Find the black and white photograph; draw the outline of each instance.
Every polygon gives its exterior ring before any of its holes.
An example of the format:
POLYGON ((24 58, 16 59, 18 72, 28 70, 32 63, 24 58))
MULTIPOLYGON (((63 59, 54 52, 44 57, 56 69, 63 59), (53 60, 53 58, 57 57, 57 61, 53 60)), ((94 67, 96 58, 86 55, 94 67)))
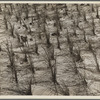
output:
POLYGON ((3 2, 5 3, 0 3, 0 96, 7 95, 15 96, 19 95, 42 96, 100 96, 100 3, 60 3, 9 3, 3 2))

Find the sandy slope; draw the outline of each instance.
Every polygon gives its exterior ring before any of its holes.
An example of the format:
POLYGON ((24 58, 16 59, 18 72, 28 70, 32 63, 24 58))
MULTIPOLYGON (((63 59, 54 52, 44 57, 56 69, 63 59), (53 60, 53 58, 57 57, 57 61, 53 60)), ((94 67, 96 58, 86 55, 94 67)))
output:
MULTIPOLYGON (((26 95, 22 92, 28 90, 28 84, 31 78, 32 78, 32 84, 31 86, 33 95, 57 95, 54 85, 51 80, 51 76, 50 69, 47 68, 47 65, 45 60, 45 53, 42 47, 44 41, 37 39, 38 44, 39 48, 39 57, 37 54, 33 54, 32 57, 33 62, 35 67, 35 73, 34 78, 29 68, 29 63, 23 62, 23 58, 24 56, 19 47, 18 48, 18 43, 16 38, 12 38, 9 34, 10 33, 6 31, 4 27, 3 19, 0 19, 0 27, 1 25, 0 32, 0 44, 3 49, 4 50, 0 52, 0 89, 0 95, 22 95, 22 93, 26 95), (18 75, 19 85, 16 85, 16 84, 13 77, 12 76, 11 70, 6 66, 9 65, 9 60, 4 46, 6 41, 6 38, 10 40, 12 43, 14 48, 13 49, 16 55, 16 63, 18 75)), ((72 5, 68 5, 69 13, 69 18, 68 16, 64 17, 64 16, 60 18, 63 28, 61 32, 60 31, 61 36, 60 37, 61 49, 60 51, 57 47, 57 41, 55 36, 51 36, 51 42, 54 44, 57 64, 56 63, 57 69, 57 80, 60 85, 60 87, 58 84, 57 87, 58 95, 64 95, 64 94, 61 89, 61 87, 66 91, 66 94, 69 90, 69 95, 100 95, 100 91, 99 93, 100 87, 100 73, 98 73, 95 69, 95 65, 96 67, 95 61, 91 52, 87 50, 88 46, 88 44, 84 42, 83 37, 82 31, 78 28, 77 29, 77 37, 74 36, 70 37, 77 49, 77 43, 80 48, 83 61, 84 62, 78 62, 76 63, 78 68, 78 74, 75 74, 74 68, 74 64, 68 48, 68 44, 66 38, 66 27, 68 28, 69 32, 69 33, 73 34, 72 26, 73 22, 73 21, 70 17, 70 11, 71 11, 77 15, 77 11, 74 11, 75 6, 72 7, 72 5), (87 85, 85 84, 84 83, 84 78, 86 79, 87 85)), ((94 48, 99 47, 99 41, 100 39, 99 30, 100 32, 98 20, 96 17, 95 19, 96 13, 92 13, 94 17, 95 23, 97 30, 96 32, 97 36, 93 36, 91 30, 91 19, 87 13, 86 17, 90 23, 89 24, 85 23, 82 17, 80 17, 80 19, 79 26, 84 28, 86 31, 87 40, 89 37, 93 43, 94 48)), ((20 23, 15 23, 15 31, 19 32, 19 34, 25 35, 25 30, 29 40, 31 37, 27 33, 27 32, 23 27, 18 24, 20 23), (19 25, 22 28, 18 29, 19 25)), ((48 32, 51 33, 55 32, 56 28, 52 25, 54 21, 50 20, 52 21, 48 21, 49 26, 48 27, 48 32)), ((37 27, 36 25, 32 26, 31 26, 35 34, 37 27)), ((95 49, 97 50, 98 58, 98 62, 100 57, 99 49, 95 49)), ((28 41, 32 48, 34 41, 28 41)), ((63 10, 59 11, 60 12, 59 16, 62 16, 63 10)), ((25 21, 28 25, 31 19, 25 21)), ((83 8, 84 10, 88 8, 84 7, 83 8)), ((1 16, 0 18, 2 18, 2 14, 1 16)), ((86 12, 88 12, 87 9, 86 12)))

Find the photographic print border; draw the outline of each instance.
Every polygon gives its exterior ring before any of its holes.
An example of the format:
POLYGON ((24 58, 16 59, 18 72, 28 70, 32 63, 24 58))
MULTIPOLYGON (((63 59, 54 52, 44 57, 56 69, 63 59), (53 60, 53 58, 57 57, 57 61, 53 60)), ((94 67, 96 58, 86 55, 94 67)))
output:
MULTIPOLYGON (((100 96, 16 96, 18 95, 12 96, 4 95, 2 96, 1 94, 0 99, 1 100, 9 100, 7 99, 12 100, 23 100, 21 99, 28 100, 42 100, 46 99, 47 100, 53 100, 54 99, 59 100, 57 99, 62 100, 62 99, 65 100, 72 100, 76 99, 77 100, 77 99, 81 100, 85 100, 83 99, 88 100, 88 99, 93 100, 98 99, 99 100, 100 98, 100 96)), ((26 0, 0 0, 0 3, 37 3, 35 4, 42 3, 63 3, 61 4, 66 3, 100 3, 100 1, 98 0, 83 0, 85 1, 81 0, 51 0, 53 1, 49 0, 28 0, 30 1, 26 0)))

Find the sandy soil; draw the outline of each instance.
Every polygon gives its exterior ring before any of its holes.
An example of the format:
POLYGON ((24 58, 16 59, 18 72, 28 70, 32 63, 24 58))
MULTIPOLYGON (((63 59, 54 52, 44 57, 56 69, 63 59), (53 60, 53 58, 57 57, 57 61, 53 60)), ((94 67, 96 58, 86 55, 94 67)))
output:
MULTIPOLYGON (((59 4, 58 11, 59 13, 62 30, 58 31, 60 32, 59 42, 60 40, 60 46, 61 50, 60 51, 57 47, 57 40, 56 36, 52 36, 52 33, 56 32, 56 27, 53 26, 55 21, 56 20, 51 20, 47 19, 47 25, 46 27, 47 33, 51 34, 50 35, 50 40, 51 42, 54 46, 54 53, 56 58, 57 76, 57 82, 60 83, 56 85, 56 90, 54 84, 51 79, 51 72, 49 68, 48 67, 46 55, 44 50, 43 47, 45 48, 46 47, 44 43, 45 43, 44 33, 42 31, 43 28, 41 23, 41 27, 39 30, 37 24, 37 20, 34 20, 34 25, 29 25, 31 21, 31 19, 30 18, 25 20, 26 25, 31 27, 32 35, 28 34, 28 30, 24 30, 26 29, 18 22, 16 22, 16 19, 14 15, 10 16, 9 20, 10 20, 13 25, 14 23, 14 33, 16 37, 16 31, 19 35, 23 35, 23 36, 27 35, 30 48, 31 49, 27 48, 25 49, 31 50, 32 63, 34 64, 35 70, 35 74, 32 74, 29 61, 24 63, 23 58, 24 60, 24 55, 19 46, 19 42, 18 42, 17 38, 13 38, 10 34, 10 30, 6 30, 3 18, 3 13, 1 13, 0 18, 0 44, 2 49, 0 52, 0 95, 28 95, 27 93, 30 88, 29 86, 30 80, 32 81, 31 86, 32 95, 85 95, 100 95, 100 73, 96 69, 96 64, 93 53, 88 49, 88 43, 85 42, 84 39, 83 31, 80 29, 83 28, 85 30, 86 38, 91 41, 92 46, 96 53, 98 62, 100 66, 99 58, 100 60, 99 40, 100 42, 100 30, 99 26, 100 26, 99 18, 96 18, 96 5, 94 5, 94 12, 91 11, 91 4, 90 6, 86 5, 81 5, 80 10, 81 8, 81 16, 78 18, 79 22, 79 27, 77 27, 73 26, 73 20, 77 21, 77 16, 78 12, 76 8, 76 5, 72 4, 67 4, 68 10, 68 15, 65 16, 63 13, 65 8, 60 5, 59 4), (15 80, 10 68, 9 67, 9 58, 6 51, 6 46, 7 40, 11 42, 13 47, 13 50, 15 54, 15 62, 17 73, 18 80, 18 84, 16 84, 15 80), (72 56, 70 54, 69 45, 66 37, 67 35, 67 28, 70 35, 71 42, 72 40, 74 44, 74 52, 79 46, 80 50, 80 54, 82 58, 82 62, 80 61, 74 63, 73 60, 72 56), (93 35, 91 22, 92 22, 91 16, 93 17, 95 26, 96 27, 95 34, 97 35, 93 35), (35 47, 34 46, 35 42, 35 38, 38 45, 38 51, 39 55, 38 56, 35 52, 34 54, 35 47), (38 37, 37 31, 41 31, 42 36, 42 40, 41 41, 38 37), (84 10, 86 13, 86 18, 88 22, 85 22, 82 13, 84 10), (74 34, 73 27, 75 27, 77 36, 72 35, 74 34), (76 64, 78 72, 76 75, 75 71, 75 64, 76 64), (29 39, 33 39, 32 41, 29 39), (72 15, 72 20, 71 18, 72 15)), ((48 16, 54 16, 54 11, 50 9, 49 10, 49 6, 47 6, 48 10, 46 12, 48 16)), ((38 6, 38 11, 39 9, 41 14, 42 13, 41 8, 43 8, 43 5, 38 6)), ((29 10, 30 8, 29 15, 32 15, 32 9, 30 4, 29 10)), ((42 24, 42 20, 43 14, 42 14, 40 20, 42 24)), ((22 17, 26 16, 23 12, 22 17)), ((16 10, 20 9, 21 8, 16 8, 16 10)), ((53 60, 52 63, 54 63, 53 60)), ((8 7, 9 9, 9 4, 8 7)), ((100 8, 99 6, 98 9, 100 8)))

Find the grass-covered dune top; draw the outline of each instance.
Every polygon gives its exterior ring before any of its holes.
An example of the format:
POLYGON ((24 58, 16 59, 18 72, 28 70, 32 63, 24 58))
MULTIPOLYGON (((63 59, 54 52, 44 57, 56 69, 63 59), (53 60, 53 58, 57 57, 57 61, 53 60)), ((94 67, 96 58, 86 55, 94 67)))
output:
POLYGON ((0 95, 63 95, 67 96, 86 95, 84 96, 93 95, 100 96, 100 4, 30 4, 26 3, 20 4, 6 3, 4 4, 0 4, 0 95))

